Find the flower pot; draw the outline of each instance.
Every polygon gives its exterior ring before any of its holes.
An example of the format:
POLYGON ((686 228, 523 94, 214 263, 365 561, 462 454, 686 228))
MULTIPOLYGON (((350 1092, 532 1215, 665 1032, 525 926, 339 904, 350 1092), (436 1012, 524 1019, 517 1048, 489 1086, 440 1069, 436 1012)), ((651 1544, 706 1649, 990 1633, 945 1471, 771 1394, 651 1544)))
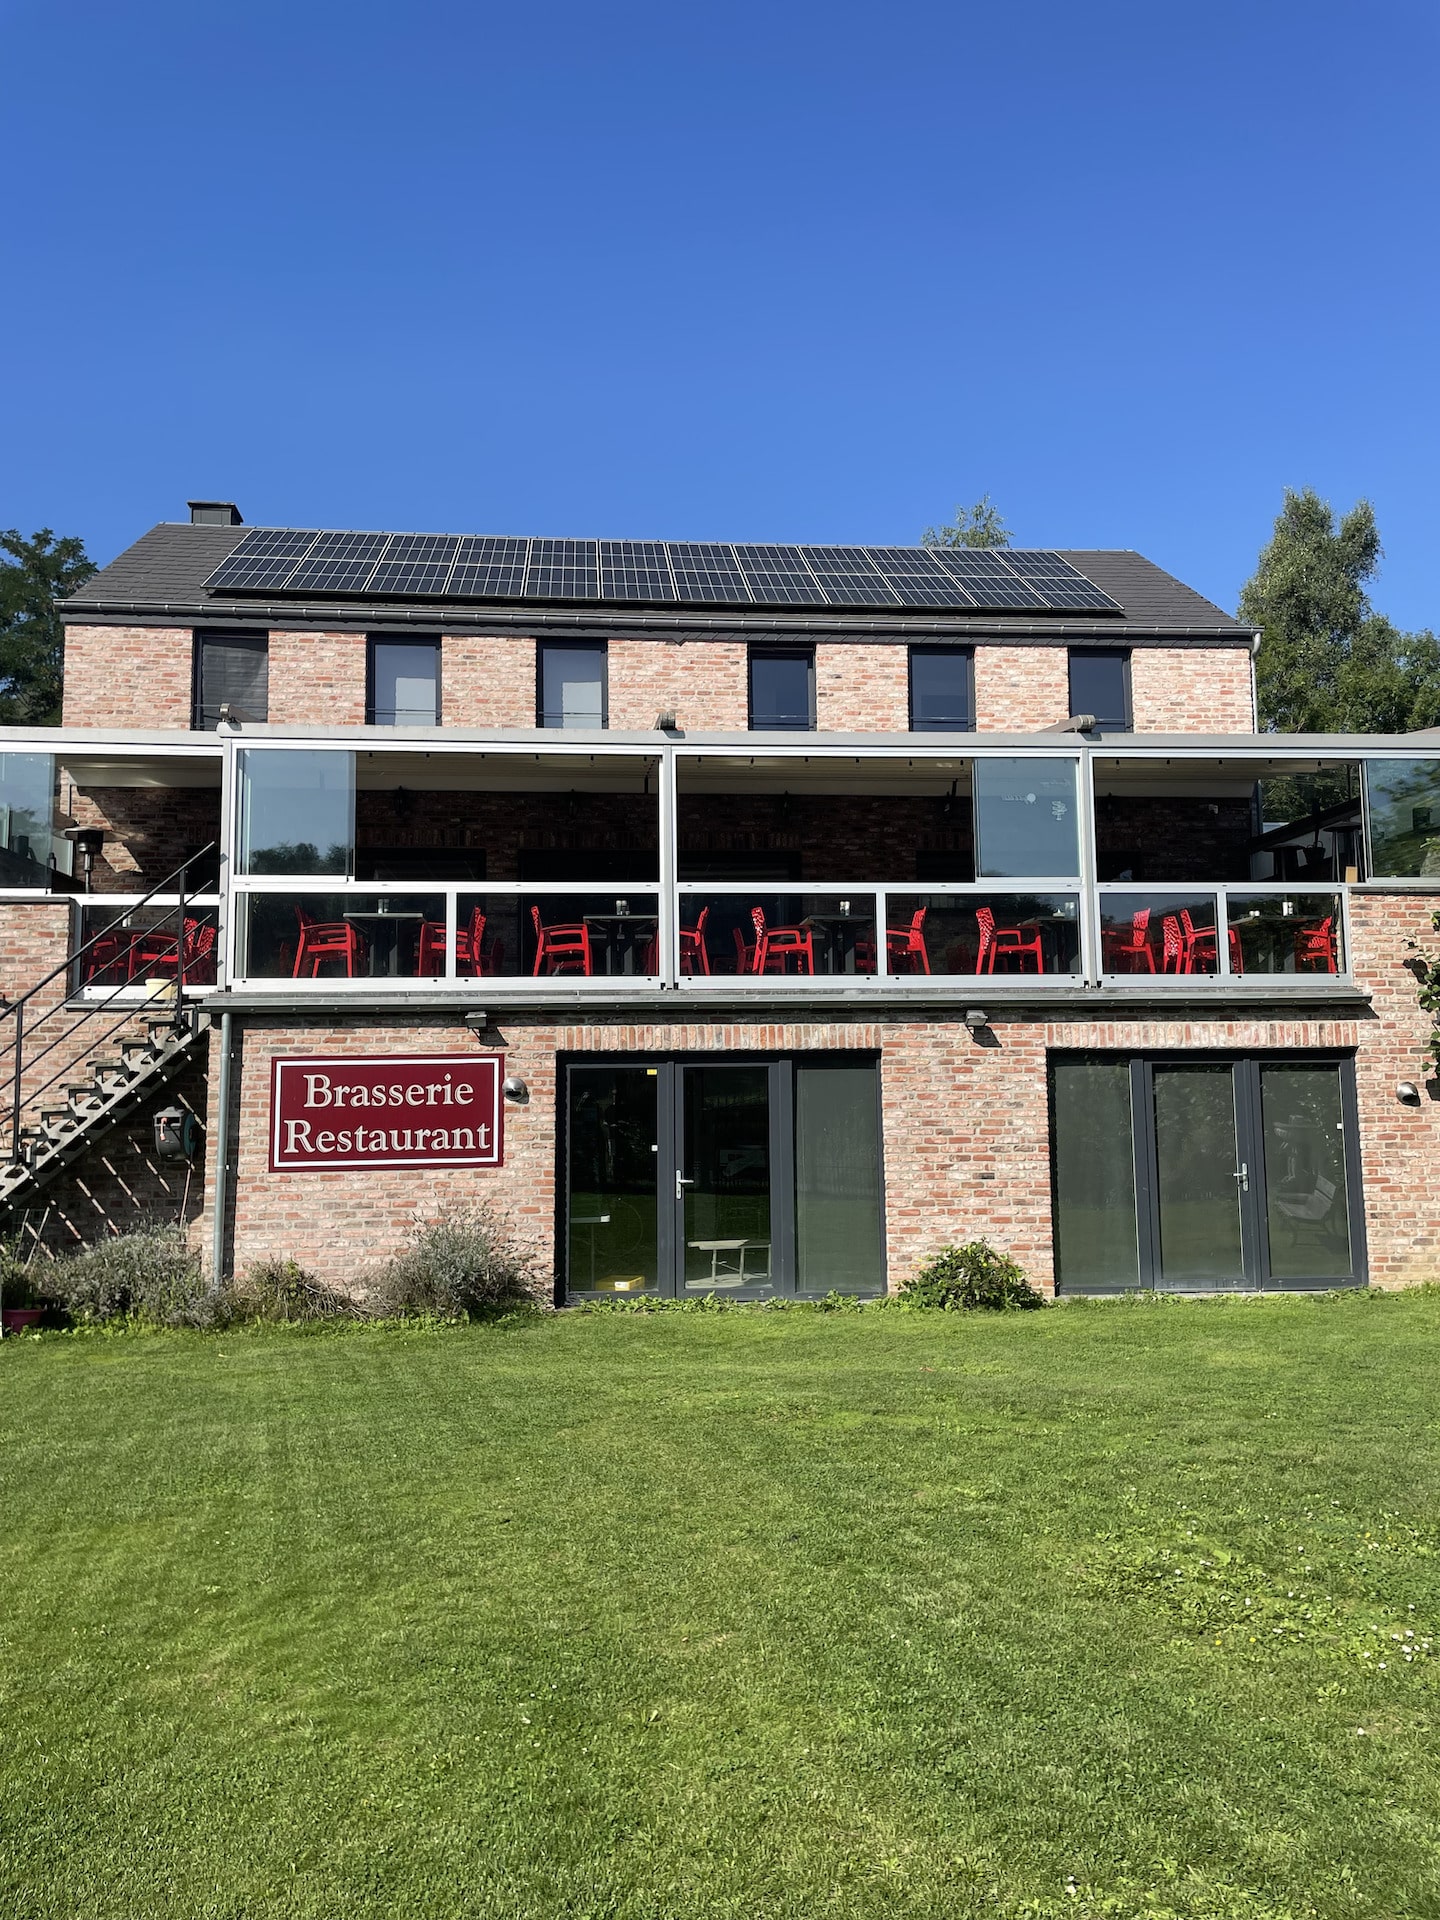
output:
POLYGON ((43 1307, 0 1307, 0 1333, 7 1334, 19 1332, 38 1325, 43 1317, 45 1311, 43 1307))

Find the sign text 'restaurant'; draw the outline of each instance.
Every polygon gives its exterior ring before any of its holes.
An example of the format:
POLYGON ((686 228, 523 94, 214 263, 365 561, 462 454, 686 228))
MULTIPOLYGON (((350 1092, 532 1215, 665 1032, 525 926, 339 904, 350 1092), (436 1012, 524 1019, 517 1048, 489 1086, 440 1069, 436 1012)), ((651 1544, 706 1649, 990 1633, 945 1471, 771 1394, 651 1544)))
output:
POLYGON ((301 1171, 374 1167, 499 1167, 502 1163, 502 1055, 436 1054, 368 1057, 276 1058, 272 1065, 271 1140, 271 1171, 301 1171))

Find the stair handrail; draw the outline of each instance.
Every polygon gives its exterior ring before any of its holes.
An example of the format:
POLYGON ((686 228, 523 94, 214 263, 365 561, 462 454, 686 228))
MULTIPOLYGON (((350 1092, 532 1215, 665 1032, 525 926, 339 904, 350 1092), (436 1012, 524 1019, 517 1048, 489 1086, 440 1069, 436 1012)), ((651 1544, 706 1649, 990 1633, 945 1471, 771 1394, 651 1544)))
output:
MULTIPOLYGON (((71 968, 100 941, 114 933, 126 919, 178 880, 175 944, 175 995, 172 1025, 178 1035, 184 1022, 186 876, 190 868, 218 847, 214 839, 189 855, 178 867, 154 884, 140 900, 129 903, 111 922, 66 954, 66 958, 19 998, 0 1007, 0 1023, 13 1016, 13 1036, 0 1050, 0 1061, 14 1053, 9 1108, 11 1162, 21 1160, 21 1119, 26 1104, 23 1086, 25 1059, 25 1009, 34 996, 71 968)), ((131 983, 120 982, 112 993, 80 1015, 75 1027, 108 1010, 131 983)), ((72 1059, 30 1094, 32 1101, 41 1097, 74 1063, 72 1059)), ((40 1014, 31 1031, 66 1005, 64 999, 40 1014)), ((125 1017, 103 1037, 108 1039, 139 1010, 128 1002, 125 1017)), ((61 1044, 59 1036, 31 1058, 31 1065, 61 1044)), ((73 1037, 75 1026, 65 1036, 73 1037)))

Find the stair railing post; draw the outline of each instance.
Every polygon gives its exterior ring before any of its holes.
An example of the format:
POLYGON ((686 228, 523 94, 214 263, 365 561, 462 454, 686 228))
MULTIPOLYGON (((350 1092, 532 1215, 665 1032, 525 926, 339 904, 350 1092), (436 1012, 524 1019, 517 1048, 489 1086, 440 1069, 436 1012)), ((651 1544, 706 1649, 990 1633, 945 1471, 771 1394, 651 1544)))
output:
POLYGON ((24 1025, 26 1008, 23 1001, 15 1006, 15 1054, 11 1106, 11 1161, 17 1165, 20 1161, 20 1134, 22 1102, 23 1046, 24 1025))
POLYGON ((180 871, 178 891, 176 972, 175 977, 175 1006, 172 1025, 177 1036, 183 1028, 183 996, 185 981, 185 908, 188 862, 180 871))

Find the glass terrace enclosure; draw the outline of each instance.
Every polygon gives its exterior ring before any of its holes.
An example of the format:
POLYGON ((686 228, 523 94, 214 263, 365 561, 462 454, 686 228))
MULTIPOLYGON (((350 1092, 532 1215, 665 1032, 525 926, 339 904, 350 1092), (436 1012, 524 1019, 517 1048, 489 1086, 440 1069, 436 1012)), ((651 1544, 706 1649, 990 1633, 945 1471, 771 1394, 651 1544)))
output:
POLYGON ((87 935, 102 908, 133 906, 137 939, 96 950, 107 988, 144 948, 149 918, 173 904, 172 893, 143 896, 187 861, 200 987, 228 980, 261 991, 412 991, 483 980, 514 997, 637 991, 660 982, 689 993, 928 992, 936 982, 1010 979, 1048 988, 1104 981, 1181 989, 1190 977, 1345 976, 1348 888, 1359 883, 1440 889, 1440 757, 1296 757, 1258 746, 1224 755, 1050 739, 953 751, 764 740, 718 744, 377 741, 365 734, 334 745, 269 736, 198 742, 189 754, 134 746, 0 754, 0 878, 5 896, 71 891, 87 935), (81 828, 97 819, 105 827, 90 867, 81 828))

